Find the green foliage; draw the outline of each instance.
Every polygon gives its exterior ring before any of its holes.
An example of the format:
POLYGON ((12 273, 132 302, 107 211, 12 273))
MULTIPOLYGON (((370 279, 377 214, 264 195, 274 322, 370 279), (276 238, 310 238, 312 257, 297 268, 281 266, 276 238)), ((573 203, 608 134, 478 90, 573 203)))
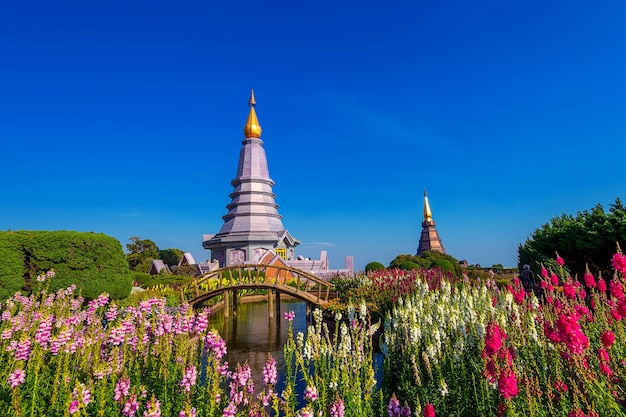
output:
POLYGON ((150 281, 154 279, 153 278, 149 273, 143 272, 134 271, 133 274, 133 282, 138 284, 139 286, 144 287, 145 283, 150 281))
POLYGON ((607 213, 599 203, 590 210, 579 212, 574 216, 564 214, 553 219, 534 232, 518 250, 519 267, 528 263, 535 272, 539 271, 541 263, 548 268, 556 271, 555 251, 566 261, 570 274, 580 276, 584 274, 587 263, 592 272, 601 272, 603 276, 608 277, 613 276, 613 269, 610 264, 611 256, 615 252, 617 242, 623 247, 626 240, 626 209, 618 197, 607 213))
POLYGON ((442 271, 447 272, 454 274, 455 270, 452 264, 448 259, 442 258, 437 258, 439 259, 435 259, 431 265, 431 267, 439 267, 442 271))
POLYGON ((8 232, 4 233, 0 233, 0 300, 4 300, 21 290, 25 283, 23 275, 24 259, 24 254, 21 250, 20 235, 13 232, 8 232))
POLYGON ((169 249, 159 250, 158 253, 158 259, 162 260, 165 264, 169 266, 177 264, 182 257, 184 253, 182 250, 174 248, 167 248, 169 249))
POLYGON ((49 283, 51 291, 75 285, 85 298, 94 298, 104 292, 117 299, 126 297, 130 292, 132 284, 132 273, 129 269, 120 243, 114 238, 101 234, 66 231, 20 231, 16 232, 0 232, 0 249, 3 253, 3 265, 0 269, 0 278, 5 293, 14 291, 18 284, 26 293, 37 288, 36 276, 50 270, 54 270, 56 275, 49 283))
POLYGON ((159 258, 159 250, 155 242, 135 236, 128 239, 132 242, 126 245, 128 252, 126 256, 130 268, 137 271, 148 272, 149 269, 153 260, 159 258))
POLYGON ((365 270, 366 273, 376 271, 383 270, 386 268, 385 267, 382 263, 378 262, 371 262, 366 265, 365 270))
POLYGON ((389 269, 400 269, 407 270, 425 268, 440 268, 447 272, 451 272, 456 277, 462 276, 463 270, 457 259, 449 255, 434 251, 426 251, 419 255, 411 255, 407 254, 399 255, 390 262, 389 269))

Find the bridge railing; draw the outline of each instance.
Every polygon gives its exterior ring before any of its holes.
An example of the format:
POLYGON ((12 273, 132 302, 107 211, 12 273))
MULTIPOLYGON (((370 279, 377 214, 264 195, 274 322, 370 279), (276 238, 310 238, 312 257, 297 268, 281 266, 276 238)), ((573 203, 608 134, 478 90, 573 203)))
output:
POLYGON ((292 267, 261 264, 242 264, 218 269, 204 274, 194 279, 180 288, 181 300, 191 300, 209 292, 220 292, 221 290, 259 287, 280 289, 288 286, 295 290, 296 294, 301 291, 310 294, 316 294, 318 301, 323 302, 327 301, 333 285, 325 280, 305 271, 292 267))

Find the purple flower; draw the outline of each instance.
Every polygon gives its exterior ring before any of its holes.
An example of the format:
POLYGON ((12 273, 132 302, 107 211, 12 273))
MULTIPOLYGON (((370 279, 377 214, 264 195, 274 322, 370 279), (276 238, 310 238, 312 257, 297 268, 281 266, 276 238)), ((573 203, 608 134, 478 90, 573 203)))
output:
POLYGON ((14 388, 20 385, 25 382, 25 371, 21 369, 16 369, 9 375, 8 379, 8 383, 11 388, 14 388))
POLYGON ((191 387, 195 385, 197 376, 197 372, 196 367, 192 365, 186 368, 184 373, 183 378, 179 384, 183 389, 184 392, 189 393, 191 389, 191 387))
POLYGON ((277 376, 276 361, 270 354, 263 369, 263 383, 267 385, 272 384, 276 384, 277 380, 277 376))
POLYGON ((295 318, 295 312, 293 311, 289 311, 291 312, 285 312, 284 314, 284 318, 290 322, 295 318))

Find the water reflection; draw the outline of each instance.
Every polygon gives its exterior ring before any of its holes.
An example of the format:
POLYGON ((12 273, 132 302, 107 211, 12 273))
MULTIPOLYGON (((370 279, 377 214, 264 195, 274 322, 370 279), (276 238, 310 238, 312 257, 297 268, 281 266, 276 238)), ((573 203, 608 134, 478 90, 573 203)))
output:
MULTIPOLYGON (((227 354, 224 359, 229 362, 229 369, 234 370, 238 362, 242 364, 246 362, 249 364, 257 394, 262 388, 262 371, 269 352, 276 361, 279 381, 276 388, 279 393, 284 387, 284 376, 285 370, 283 354, 283 347, 288 337, 288 322, 283 316, 284 312, 295 311, 295 318, 292 322, 294 338, 298 332, 307 333, 306 303, 294 300, 281 300, 280 314, 273 319, 269 319, 268 312, 268 306, 267 302, 239 303, 237 317, 232 314, 225 321, 223 310, 211 313, 209 317, 209 327, 216 329, 227 344, 227 354)), ((372 355, 376 381, 380 384, 381 380, 382 356, 379 352, 372 355)), ((297 391, 305 389, 298 386, 297 391)))
POLYGON ((227 354, 224 359, 229 362, 229 369, 234 370, 238 362, 242 364, 246 362, 250 365, 256 388, 261 388, 262 380, 262 371, 269 352, 276 361, 279 379, 284 380, 284 370, 283 347, 288 337, 288 321, 283 318, 283 312, 295 311, 295 318, 292 323, 294 335, 300 332, 306 332, 307 327, 306 314, 306 303, 298 301, 281 300, 280 315, 271 320, 268 315, 268 306, 267 302, 239 303, 236 318, 231 312, 230 317, 224 319, 223 310, 212 312, 209 317, 209 327, 216 329, 227 344, 227 354))

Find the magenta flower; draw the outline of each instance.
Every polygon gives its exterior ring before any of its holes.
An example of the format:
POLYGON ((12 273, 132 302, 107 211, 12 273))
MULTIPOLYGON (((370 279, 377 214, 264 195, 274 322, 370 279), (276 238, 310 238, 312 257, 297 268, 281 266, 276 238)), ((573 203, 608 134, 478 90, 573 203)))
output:
POLYGON ((506 371, 502 372, 498 381, 498 388, 503 397, 507 399, 517 396, 518 392, 517 380, 514 373, 510 368, 506 371))
POLYGON ((557 251, 555 261, 558 266, 564 266, 564 260, 563 258, 559 256, 558 252, 557 251))
POLYGON ((69 411, 68 409, 70 415, 74 414, 79 411, 79 402, 76 400, 72 400, 69 407, 69 411))
POLYGON ((435 413, 434 405, 430 403, 428 403, 424 405, 424 409, 423 413, 424 417, 435 417, 436 414, 435 413))
POLYGON ((486 332, 485 341, 484 355, 490 356, 493 355, 499 351, 503 344, 503 340, 506 336, 505 332, 501 330, 497 324, 490 322, 487 326, 486 332))
POLYGON ((598 291, 602 292, 602 293, 606 292, 607 286, 606 287, 606 282, 604 279, 600 278, 599 278, 597 282, 597 287, 598 291))
POLYGON ((565 392, 569 391, 569 388, 565 382, 559 379, 560 380, 558 380, 554 382, 554 387, 557 391, 561 392, 565 392))
POLYGON ((619 272, 624 276, 626 276, 626 256, 621 253, 617 253, 613 255, 612 260, 612 264, 615 270, 619 272))
POLYGON ((285 312, 284 314, 284 318, 289 321, 292 322, 295 317, 295 312, 293 311, 289 311, 291 312, 285 312))
POLYGON ((615 341, 615 337, 612 331, 610 329, 602 332, 601 337, 602 344, 607 348, 611 347, 615 341))
POLYGON ((25 371, 21 369, 15 369, 9 376, 7 381, 10 387, 14 388, 20 385, 25 382, 25 371))

